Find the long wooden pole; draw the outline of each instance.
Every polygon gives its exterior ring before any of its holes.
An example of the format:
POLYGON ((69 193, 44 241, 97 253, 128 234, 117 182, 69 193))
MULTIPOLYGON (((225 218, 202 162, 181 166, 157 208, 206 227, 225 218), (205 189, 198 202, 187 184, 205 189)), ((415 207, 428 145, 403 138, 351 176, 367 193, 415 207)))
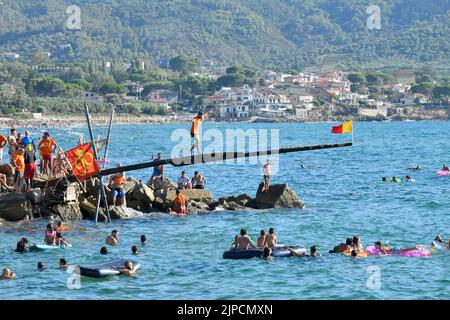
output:
POLYGON ((103 176, 122 172, 138 170, 152 167, 162 165, 182 166, 226 160, 231 159, 244 158, 256 156, 264 156, 278 154, 325 149, 353 146, 352 142, 347 143, 315 145, 311 146, 291 147, 253 152, 234 152, 216 153, 187 156, 178 158, 164 159, 157 161, 148 162, 113 168, 101 170, 99 174, 103 176))
POLYGON ((108 151, 109 147, 110 140, 111 134, 112 124, 115 111, 114 108, 111 111, 110 119, 109 124, 108 132, 106 141, 106 145, 105 147, 103 169, 105 169, 106 168, 108 151))
MULTIPOLYGON (((98 196, 100 193, 103 197, 105 204, 105 209, 107 214, 108 222, 111 222, 107 200, 106 194, 103 183, 102 182, 102 176, 100 173, 97 175, 97 179, 99 183, 99 189, 98 193, 97 198, 97 203, 95 217, 95 223, 97 223, 100 206, 100 197, 98 196)), ((98 161, 97 146, 96 146, 93 132, 91 122, 91 120, 88 108, 86 102, 84 106, 85 108, 85 112, 88 125, 88 127, 91 139, 93 142, 93 149, 95 160, 98 161)))

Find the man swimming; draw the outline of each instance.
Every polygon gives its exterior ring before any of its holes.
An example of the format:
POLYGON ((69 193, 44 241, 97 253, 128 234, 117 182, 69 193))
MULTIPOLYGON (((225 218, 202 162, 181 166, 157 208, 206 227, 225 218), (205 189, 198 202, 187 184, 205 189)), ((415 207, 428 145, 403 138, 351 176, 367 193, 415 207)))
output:
POLYGON ((382 241, 377 241, 376 243, 375 241, 375 246, 381 253, 385 254, 389 254, 393 253, 393 254, 401 252, 414 251, 419 250, 419 248, 417 247, 413 247, 401 249, 394 248, 387 246, 383 246, 381 242, 382 241))
POLYGON ((347 238, 346 241, 346 243, 342 243, 334 247, 332 251, 331 249, 329 253, 341 253, 346 250, 350 250, 351 248, 352 242, 353 242, 352 238, 347 238))
POLYGON ((123 268, 119 269, 116 269, 122 274, 124 274, 128 276, 134 275, 136 272, 133 267, 133 264, 130 260, 126 261, 123 268))
POLYGON ((266 243, 267 247, 272 248, 276 246, 277 242, 277 235, 275 233, 274 227, 269 229, 269 233, 266 237, 266 243))
POLYGON ((117 230, 113 230, 110 235, 106 237, 105 242, 107 244, 113 246, 117 245, 119 238, 119 232, 117 230))
POLYGON ((234 244, 235 247, 240 249, 241 250, 247 250, 249 246, 253 248, 256 248, 251 239, 247 234, 246 230, 245 229, 241 229, 240 232, 240 236, 236 235, 235 239, 234 244))
POLYGON ((445 171, 450 171, 450 169, 446 163, 444 163, 442 169, 440 170, 445 171))
POLYGON ((19 252, 26 252, 30 251, 28 244, 28 239, 24 237, 17 243, 16 250, 14 251, 19 252))
POLYGON ((263 254, 261 258, 267 260, 271 260, 273 259, 272 254, 272 250, 270 248, 266 247, 267 248, 264 248, 263 254))

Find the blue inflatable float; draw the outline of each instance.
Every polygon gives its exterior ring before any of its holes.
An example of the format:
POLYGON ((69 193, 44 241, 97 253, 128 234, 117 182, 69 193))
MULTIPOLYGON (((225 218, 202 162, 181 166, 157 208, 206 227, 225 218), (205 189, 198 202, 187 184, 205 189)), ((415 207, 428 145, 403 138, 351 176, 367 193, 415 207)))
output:
MULTIPOLYGON (((264 250, 263 248, 252 248, 245 250, 241 250, 238 248, 233 247, 228 250, 224 252, 223 257, 225 259, 242 259, 261 258, 263 254, 264 250)), ((288 257, 292 255, 291 249, 296 251, 298 255, 302 255, 306 254, 305 248, 297 246, 279 246, 272 248, 272 257, 288 257)))
MULTIPOLYGON (((126 261, 129 261, 126 259, 119 259, 88 266, 79 266, 81 276, 93 277, 97 278, 115 275, 119 275, 121 273, 116 269, 123 269, 126 261)), ((128 260, 132 262, 134 270, 138 270, 141 266, 139 262, 132 260, 128 260)))

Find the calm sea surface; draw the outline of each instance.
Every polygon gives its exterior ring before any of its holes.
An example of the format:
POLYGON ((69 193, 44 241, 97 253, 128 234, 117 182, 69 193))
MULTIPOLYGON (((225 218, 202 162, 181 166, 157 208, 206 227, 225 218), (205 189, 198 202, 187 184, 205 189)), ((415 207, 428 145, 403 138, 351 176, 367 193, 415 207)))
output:
MULTIPOLYGON (((400 247, 431 243, 437 233, 450 238, 450 201, 448 193, 450 177, 438 177, 436 172, 444 162, 450 162, 450 147, 448 141, 450 122, 435 122, 355 123, 355 147, 285 154, 273 159, 275 172, 271 183, 289 183, 306 205, 306 209, 276 210, 233 212, 219 211, 204 215, 178 217, 156 214, 96 226, 90 221, 68 223, 72 231, 65 235, 74 247, 52 252, 19 254, 13 252, 20 237, 25 236, 36 243, 43 240, 45 220, 29 222, 0 224, 0 267, 10 266, 17 275, 14 281, 0 281, 0 299, 450 299, 450 254, 441 253, 428 258, 370 256, 364 259, 328 254, 328 250, 352 235, 360 235, 364 245, 371 245, 378 240, 400 247), (321 256, 317 259, 281 258, 269 262, 258 259, 246 260, 223 260, 222 254, 243 226, 255 241, 260 230, 275 227, 281 244, 306 246, 317 245, 321 256), (69 290, 66 285, 69 274, 56 268, 59 258, 66 258, 70 264, 89 264, 115 258, 131 258, 131 245, 139 245, 140 234, 146 234, 150 241, 135 258, 143 265, 137 277, 82 278, 80 290, 69 290), (99 251, 111 229, 118 229, 120 233, 119 246, 111 248, 109 257, 100 256, 99 251), (402 176, 412 174, 417 183, 379 184, 381 176, 402 176), (371 270, 379 270, 381 289, 369 289, 371 270), (38 273, 36 267, 38 260, 47 264, 47 270, 38 273), (406 169, 419 164, 424 169, 416 174, 406 169)), ((131 164, 146 161, 158 152, 163 152, 167 158, 181 139, 171 139, 174 129, 189 129, 189 125, 129 125, 114 127, 109 155, 113 163, 131 164)), ((278 133, 280 147, 295 146, 349 141, 352 135, 330 135, 331 124, 208 124, 204 126, 204 134, 222 132, 225 139, 227 129, 259 130, 268 129, 269 147, 277 147, 276 140, 272 141, 269 135, 278 133)), ((263 160, 231 164, 207 164, 185 167, 190 177, 194 170, 199 170, 208 178, 207 186, 215 197, 245 193, 254 196, 261 178, 260 170, 263 160)), ((79 132, 88 135, 85 127, 50 129, 52 134, 65 150, 75 146, 79 132)), ((146 181, 151 173, 149 169, 127 174, 146 181)), ((168 166, 165 173, 174 181, 182 169, 168 166)), ((98 127, 95 134, 106 135, 107 127, 98 127)), ((230 145, 231 141, 219 141, 205 145, 230 145)), ((37 129, 31 133, 38 138, 43 132, 37 129)))

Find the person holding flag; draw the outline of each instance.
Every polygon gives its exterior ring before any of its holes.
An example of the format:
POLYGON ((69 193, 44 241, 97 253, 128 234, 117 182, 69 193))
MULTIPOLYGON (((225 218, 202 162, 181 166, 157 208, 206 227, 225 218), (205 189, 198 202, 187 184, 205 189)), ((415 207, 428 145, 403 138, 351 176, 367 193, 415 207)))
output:
POLYGON ((200 153, 199 147, 200 141, 200 136, 199 132, 202 121, 203 112, 198 112, 198 113, 193 119, 190 132, 192 138, 194 138, 194 143, 191 148, 191 155, 193 155, 194 148, 196 148, 199 155, 200 153))

